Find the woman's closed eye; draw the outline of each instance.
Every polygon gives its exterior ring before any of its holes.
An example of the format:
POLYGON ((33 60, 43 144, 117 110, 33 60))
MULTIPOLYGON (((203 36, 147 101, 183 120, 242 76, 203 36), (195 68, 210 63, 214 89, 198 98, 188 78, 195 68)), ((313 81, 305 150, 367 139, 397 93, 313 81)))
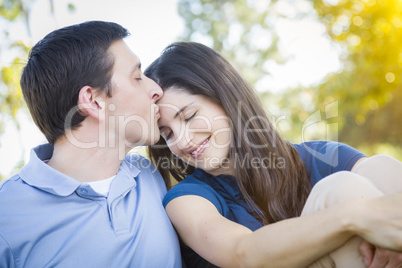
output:
MULTIPOLYGON (((166 141, 171 139, 173 134, 173 131, 165 127, 161 131, 161 135, 166 141)), ((184 119, 185 122, 188 122, 194 118, 197 114, 197 112, 192 113, 189 117, 185 118, 184 119)))
POLYGON ((172 131, 170 130, 163 130, 162 132, 161 130, 161 135, 166 141, 170 139, 172 136, 172 131))
POLYGON ((185 122, 187 122, 194 118, 196 116, 197 112, 194 112, 192 115, 184 119, 185 122))

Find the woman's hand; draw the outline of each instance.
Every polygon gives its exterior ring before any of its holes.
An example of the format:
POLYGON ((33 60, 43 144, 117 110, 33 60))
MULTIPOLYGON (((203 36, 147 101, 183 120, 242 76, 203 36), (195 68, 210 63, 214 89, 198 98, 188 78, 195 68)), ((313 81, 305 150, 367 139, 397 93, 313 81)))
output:
POLYGON ((402 193, 395 194, 373 199, 365 200, 360 200, 361 207, 356 206, 355 217, 357 225, 351 228, 353 232, 360 236, 368 242, 381 248, 402 252, 402 211, 401 207, 402 203, 402 193))
POLYGON ((371 268, 381 268, 385 267, 394 268, 402 267, 402 253, 381 248, 375 246, 364 240, 360 243, 359 250, 362 256, 366 265, 366 267, 371 268))

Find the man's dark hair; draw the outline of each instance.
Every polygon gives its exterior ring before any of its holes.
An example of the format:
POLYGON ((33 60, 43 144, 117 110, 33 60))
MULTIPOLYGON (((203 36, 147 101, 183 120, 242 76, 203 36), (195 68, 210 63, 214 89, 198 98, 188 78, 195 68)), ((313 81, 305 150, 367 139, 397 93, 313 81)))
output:
MULTIPOLYGON (((42 39, 31 49, 27 65, 24 67, 20 83, 24 97, 34 121, 50 143, 54 144, 57 139, 65 134, 65 123, 67 116, 72 109, 77 106, 80 89, 85 86, 91 86, 110 97, 112 92, 111 78, 114 61, 108 50, 113 42, 124 38, 130 34, 126 29, 116 23, 99 21, 90 21, 70 26, 53 31, 42 39)), ((78 127, 85 117, 77 111, 69 121, 68 128, 73 129, 78 127)))

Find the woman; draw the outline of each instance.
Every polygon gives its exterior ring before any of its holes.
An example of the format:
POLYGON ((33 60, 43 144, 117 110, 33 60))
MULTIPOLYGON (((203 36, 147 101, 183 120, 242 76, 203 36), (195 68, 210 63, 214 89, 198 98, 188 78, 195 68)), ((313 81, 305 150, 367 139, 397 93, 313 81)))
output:
MULTIPOLYGON (((158 102, 161 117, 158 123, 162 138, 156 146, 148 148, 151 159, 158 168, 170 187, 170 175, 180 182, 169 191, 164 200, 167 212, 183 243, 183 255, 189 267, 206 267, 215 265, 225 267, 305 267, 313 263, 317 266, 335 266, 346 260, 347 265, 365 265, 359 256, 357 247, 367 250, 371 244, 395 250, 402 251, 401 233, 402 227, 402 215, 397 204, 402 204, 402 194, 379 198, 386 194, 365 177, 373 165, 382 162, 391 170, 400 171, 400 163, 391 158, 379 157, 362 161, 366 157, 351 147, 342 144, 327 142, 311 142, 298 145, 289 143, 278 134, 269 121, 255 93, 226 60, 213 50, 200 44, 180 42, 167 47, 160 57, 145 71, 145 75, 156 81, 164 91, 164 97, 158 102), (349 172, 339 172, 323 180, 322 178, 338 171, 350 170, 355 166, 363 166, 359 175, 349 172), (344 257, 343 249, 356 251, 350 256, 344 257), (322 180, 313 191, 311 186, 322 180), (362 241, 357 235, 369 242, 362 241)), ((398 263, 399 254, 389 252, 389 264, 398 263)), ((395 187, 392 173, 389 177, 391 192, 402 191, 395 187)), ((377 260, 371 252, 364 255, 369 263, 377 260)))

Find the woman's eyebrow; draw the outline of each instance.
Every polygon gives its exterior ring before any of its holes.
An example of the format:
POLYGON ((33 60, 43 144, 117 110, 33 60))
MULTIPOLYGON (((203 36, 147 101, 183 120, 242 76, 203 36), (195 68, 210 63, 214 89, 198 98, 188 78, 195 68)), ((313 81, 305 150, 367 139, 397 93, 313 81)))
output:
POLYGON ((190 103, 181 108, 176 114, 175 113, 174 119, 178 116, 186 109, 194 103, 193 101, 192 103, 190 103))
MULTIPOLYGON (((195 103, 193 102, 190 103, 184 106, 178 111, 176 113, 173 118, 174 119, 176 118, 184 111, 190 106, 195 103)), ((159 126, 159 130, 161 130, 166 126, 159 126)))

